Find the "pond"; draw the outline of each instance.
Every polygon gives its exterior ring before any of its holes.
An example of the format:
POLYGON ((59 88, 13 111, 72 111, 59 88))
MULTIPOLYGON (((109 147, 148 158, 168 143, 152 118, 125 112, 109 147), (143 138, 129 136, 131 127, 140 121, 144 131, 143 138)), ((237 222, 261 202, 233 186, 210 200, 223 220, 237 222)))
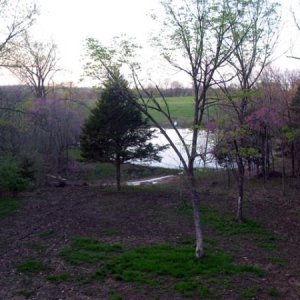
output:
MULTIPOLYGON (((203 130, 199 132, 198 143, 199 150, 197 151, 200 153, 205 153, 205 148, 207 153, 205 162, 199 157, 195 160, 195 168, 204 168, 202 167, 214 168, 219 167, 214 157, 210 152, 214 144, 214 135, 203 130)), ((182 164, 179 159, 172 147, 158 153, 162 158, 160 162, 156 161, 144 162, 138 161, 134 161, 133 163, 150 166, 178 169, 182 169, 182 164)), ((178 148, 182 154, 186 161, 187 159, 183 146, 174 129, 166 129, 167 133, 178 148)), ((150 141, 154 144, 163 145, 167 145, 168 142, 162 133, 157 130, 156 137, 150 141)), ((178 130, 188 145, 191 144, 192 136, 192 130, 185 128, 187 129, 178 129, 178 130)))

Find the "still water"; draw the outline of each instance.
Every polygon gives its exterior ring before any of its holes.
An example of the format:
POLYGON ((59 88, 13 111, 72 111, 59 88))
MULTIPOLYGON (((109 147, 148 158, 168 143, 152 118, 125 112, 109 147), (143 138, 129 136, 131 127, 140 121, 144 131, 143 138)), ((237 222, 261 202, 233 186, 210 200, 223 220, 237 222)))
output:
MULTIPOLYGON (((214 144, 214 138, 213 134, 206 131, 200 131, 198 139, 198 153, 205 153, 205 148, 207 152, 205 163, 199 156, 195 162, 195 167, 198 168, 206 167, 211 168, 216 168, 217 166, 216 160, 215 160, 213 155, 210 152, 214 144)), ((158 153, 162 158, 160 162, 154 161, 148 162, 134 161, 134 163, 144 165, 177 169, 182 168, 182 164, 172 147, 158 153)), ((167 133, 178 148, 182 154, 186 161, 188 156, 186 155, 182 144, 174 129, 166 129, 167 133)), ((168 141, 166 139, 163 134, 158 131, 156 133, 156 137, 151 140, 152 144, 164 145, 168 145, 168 141)), ((178 129, 187 144, 190 145, 192 138, 192 131, 189 129, 178 129)))

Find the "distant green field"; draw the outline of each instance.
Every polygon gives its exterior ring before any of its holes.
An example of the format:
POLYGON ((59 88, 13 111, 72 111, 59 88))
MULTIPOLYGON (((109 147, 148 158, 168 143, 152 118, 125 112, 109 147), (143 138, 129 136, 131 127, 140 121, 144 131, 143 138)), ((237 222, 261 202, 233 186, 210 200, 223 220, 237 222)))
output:
MULTIPOLYGON (((192 96, 186 96, 184 97, 170 97, 166 98, 169 108, 172 119, 177 122, 177 126, 183 128, 187 128, 192 126, 194 110, 194 101, 192 96)), ((170 127, 168 120, 160 113, 154 110, 150 110, 150 112, 155 119, 161 124, 165 127, 170 127)), ((212 106, 209 109, 209 117, 215 119, 217 115, 216 107, 212 106)), ((165 107, 163 101, 159 98, 159 103, 164 109, 165 107)))
MULTIPOLYGON (((178 125, 176 126, 183 128, 191 127, 192 125, 193 119, 194 101, 192 96, 186 96, 182 97, 166 97, 168 103, 171 115, 174 122, 176 121, 178 125)), ((150 112, 153 117, 161 124, 165 127, 170 127, 168 120, 160 113, 152 109, 150 112)), ((162 108, 164 109, 166 108, 162 100, 163 99, 157 99, 162 108)), ((92 107, 96 103, 91 101, 87 106, 92 107)), ((210 109, 210 114, 213 114, 214 109, 210 109)))
MULTIPOLYGON (((193 104, 194 104, 192 96, 189 96, 185 97, 170 97, 166 98, 168 103, 171 114, 173 120, 176 121, 179 127, 187 127, 191 126, 193 117, 193 104)), ((156 120, 157 120, 166 127, 170 127, 169 123, 165 117, 160 113, 154 110, 149 111, 153 117, 154 116, 156 120)), ((164 104, 162 100, 163 99, 159 99, 159 102, 163 109, 164 108, 165 108, 164 104)))
MULTIPOLYGON (((171 115, 174 121, 176 121, 179 127, 190 127, 192 123, 193 113, 193 96, 187 96, 185 97, 170 97, 166 98, 168 102, 171 115)), ((166 118, 160 113, 154 110, 150 110, 151 114, 165 127, 170 127, 170 125, 166 118)), ((87 118, 89 113, 87 109, 83 107, 78 107, 79 110, 83 111, 87 118)), ((89 101, 86 105, 90 108, 94 107, 96 101, 89 101)), ((165 108, 162 99, 157 99, 164 109, 165 108)))

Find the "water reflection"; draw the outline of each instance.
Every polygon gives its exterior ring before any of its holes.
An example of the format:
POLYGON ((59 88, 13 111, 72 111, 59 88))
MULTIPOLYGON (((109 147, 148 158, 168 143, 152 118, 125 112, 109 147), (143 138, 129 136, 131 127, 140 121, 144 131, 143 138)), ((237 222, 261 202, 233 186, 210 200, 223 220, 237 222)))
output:
MULTIPOLYGON (((212 149, 214 141, 213 140, 213 134, 203 130, 199 132, 198 143, 198 153, 204 154, 206 151, 207 153, 205 161, 199 157, 195 160, 195 167, 200 168, 204 167, 215 168, 217 167, 217 163, 214 157, 210 152, 212 149)), ((182 164, 179 159, 174 150, 170 146, 169 148, 159 153, 162 158, 161 162, 154 161, 146 162, 134 161, 134 163, 151 166, 170 168, 174 169, 178 169, 182 168, 182 164)), ((188 156, 185 153, 184 148, 174 129, 166 129, 166 131, 169 136, 178 148, 182 154, 186 161, 188 156)), ((157 130, 156 137, 150 141, 155 144, 164 145, 169 144, 163 134, 158 131, 157 130)), ((190 145, 192 140, 192 131, 189 129, 178 129, 187 144, 190 145)))

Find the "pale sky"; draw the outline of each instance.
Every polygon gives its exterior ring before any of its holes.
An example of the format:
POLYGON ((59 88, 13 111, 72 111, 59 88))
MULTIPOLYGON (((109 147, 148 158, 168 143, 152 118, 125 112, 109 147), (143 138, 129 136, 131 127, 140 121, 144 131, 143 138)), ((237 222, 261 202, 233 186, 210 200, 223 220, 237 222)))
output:
MULTIPOLYGON (((52 39, 58 46, 58 55, 60 58, 60 67, 65 70, 57 75, 55 79, 56 83, 71 81, 78 85, 80 77, 82 73, 82 58, 84 54, 84 42, 86 38, 91 37, 98 39, 105 44, 108 44, 113 37, 125 33, 129 36, 136 37, 137 41, 147 49, 145 56, 146 60, 150 61, 153 67, 153 55, 147 42, 151 31, 154 29, 154 25, 150 18, 147 14, 151 13, 151 10, 157 11, 161 8, 158 0, 78 0, 74 1, 70 0, 37 0, 41 13, 36 23, 31 30, 34 37, 38 40, 48 41, 52 39)), ((283 4, 282 13, 283 26, 277 49, 275 55, 278 58, 274 64, 283 69, 300 69, 300 60, 295 60, 285 57, 291 54, 291 48, 294 55, 300 56, 300 34, 293 22, 290 7, 296 7, 296 11, 300 11, 300 5, 298 0, 281 0, 283 4)), ((0 74, 1 82, 18 83, 15 79, 9 78, 7 74, 0 74)), ((84 82, 80 85, 88 84, 84 82)))

